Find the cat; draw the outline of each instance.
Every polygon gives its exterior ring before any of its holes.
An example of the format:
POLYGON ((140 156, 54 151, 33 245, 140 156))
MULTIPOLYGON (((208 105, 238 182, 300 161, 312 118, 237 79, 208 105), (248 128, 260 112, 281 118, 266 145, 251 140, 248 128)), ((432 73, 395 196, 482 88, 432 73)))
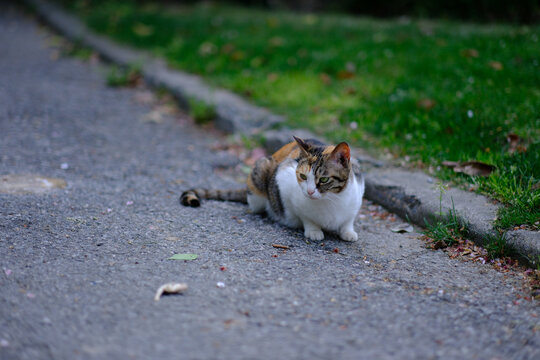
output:
POLYGON ((247 203, 252 213, 266 213, 275 221, 292 228, 303 228, 305 238, 312 240, 324 240, 323 230, 335 232, 345 241, 356 241, 358 236, 354 229, 353 224, 361 206, 364 189, 364 177, 360 174, 355 174, 350 157, 350 146, 344 141, 335 146, 329 146, 315 139, 304 140, 293 136, 294 141, 283 146, 271 156, 262 158, 257 161, 247 180, 247 190, 208 190, 194 189, 186 191, 181 195, 180 200, 183 205, 196 207, 200 205, 200 198, 209 199, 235 201, 247 203))

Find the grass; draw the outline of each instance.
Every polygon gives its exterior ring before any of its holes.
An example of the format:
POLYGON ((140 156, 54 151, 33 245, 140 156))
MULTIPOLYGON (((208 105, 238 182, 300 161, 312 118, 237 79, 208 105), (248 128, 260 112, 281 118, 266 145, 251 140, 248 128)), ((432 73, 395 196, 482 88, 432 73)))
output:
POLYGON ((466 236, 466 229, 458 222, 453 222, 450 217, 448 219, 434 223, 435 224, 426 223, 426 230, 424 231, 424 235, 433 240, 434 248, 442 248, 451 246, 457 243, 466 236))
POLYGON ((197 124, 205 124, 213 120, 216 116, 216 112, 214 106, 208 104, 202 101, 191 98, 188 99, 189 112, 190 116, 194 119, 197 124))
POLYGON ((110 0, 80 0, 73 2, 65 1, 90 27, 123 43, 150 51, 169 60, 170 64, 186 71, 199 74, 215 85, 231 89, 260 105, 287 116, 288 126, 308 128, 336 142, 344 139, 355 145, 373 149, 375 153, 390 152, 397 157, 407 156, 418 165, 432 168, 436 175, 463 183, 474 183, 478 189, 505 204, 496 225, 502 229, 524 224, 538 230, 540 215, 540 37, 540 26, 482 25, 456 22, 400 19, 387 21, 338 15, 295 14, 287 12, 272 12, 204 3, 197 5, 179 5, 110 0), (446 160, 461 161, 476 160, 494 165, 498 169, 487 178, 456 175, 437 165, 446 160), (516 134, 521 140, 519 151, 511 152, 506 139, 508 134, 516 134))
POLYGON ((506 239, 506 234, 501 234, 496 236, 490 236, 486 239, 486 243, 485 247, 487 251, 489 259, 503 258, 508 256, 512 253, 508 247, 506 239))
POLYGON ((93 54, 94 54, 93 50, 90 49, 76 42, 75 43, 69 42, 64 42, 63 47, 63 51, 65 55, 70 56, 86 61, 90 60, 93 54))
MULTIPOLYGON (((461 240, 466 238, 468 234, 468 226, 461 218, 453 206, 448 212, 447 214, 439 213, 439 219, 434 219, 430 222, 426 221, 424 235, 431 239, 433 248, 443 248, 455 245, 461 240)), ((440 188, 441 197, 444 189, 440 188)), ((441 203, 441 211, 442 209, 442 201, 441 203)))
POLYGON ((132 87, 137 85, 141 81, 141 77, 140 70, 136 66, 132 66, 128 68, 113 66, 111 66, 106 75, 106 81, 108 86, 115 87, 119 87, 128 86, 132 87))

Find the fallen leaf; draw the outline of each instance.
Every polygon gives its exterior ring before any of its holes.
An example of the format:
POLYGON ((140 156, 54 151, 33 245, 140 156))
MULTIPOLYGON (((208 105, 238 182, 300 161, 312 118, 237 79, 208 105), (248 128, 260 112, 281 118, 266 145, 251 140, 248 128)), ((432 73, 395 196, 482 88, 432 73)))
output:
POLYGON ((273 82, 277 80, 278 79, 278 75, 275 73, 269 73, 267 77, 268 81, 273 82))
POLYGON ((141 23, 138 23, 134 25, 132 29, 135 34, 142 37, 150 36, 154 32, 154 28, 151 26, 146 25, 141 23))
POLYGON ((197 254, 185 253, 177 253, 179 254, 175 254, 169 258, 167 259, 172 260, 194 260, 198 258, 198 256, 197 254))
POLYGON ((507 141, 509 144, 508 152, 512 154, 516 152, 525 152, 527 151, 527 147, 523 145, 522 146, 523 140, 523 139, 518 136, 519 135, 513 133, 509 133, 506 137, 507 141))
POLYGON ((409 233, 414 231, 414 230, 413 226, 407 223, 403 223, 389 229, 393 232, 400 233, 409 233))
POLYGON ((229 54, 233 52, 236 48, 236 46, 232 43, 227 43, 223 45, 221 49, 221 52, 225 54, 229 54))
POLYGON ((356 65, 352 62, 350 61, 346 63, 345 67, 348 72, 350 72, 354 73, 356 70, 356 65))
POLYGON ((425 99, 420 99, 417 103, 417 107, 428 111, 432 109, 436 105, 436 101, 432 99, 428 98, 423 98, 425 99))
POLYGON ((350 79, 354 77, 355 76, 354 72, 348 71, 349 70, 345 70, 338 72, 337 77, 341 80, 350 79))
POLYGON ((210 42, 204 42, 199 46, 199 50, 198 51, 200 55, 205 56, 209 55, 214 54, 217 52, 217 46, 210 42))
POLYGON ((277 36, 270 38, 268 42, 273 46, 276 47, 280 47, 284 45, 286 41, 284 38, 277 36))
POLYGON ((315 15, 311 14, 308 14, 303 17, 303 19, 304 23, 308 25, 312 25, 316 23, 317 23, 318 19, 319 18, 315 15))
POLYGON ((499 71, 503 69, 503 64, 497 61, 490 61, 489 64, 489 66, 493 69, 497 71, 499 71))
POLYGON ((179 112, 177 107, 173 104, 163 104, 156 106, 154 110, 159 112, 163 114, 173 115, 177 115, 179 112))
POLYGON ((163 116, 162 112, 155 110, 153 110, 144 117, 143 120, 144 122, 148 122, 159 123, 163 122, 163 116))
POLYGON ((235 50, 231 55, 231 59, 237 61, 241 60, 245 58, 245 54, 244 51, 239 50, 235 50))
POLYGON ((155 295, 154 299, 155 301, 159 301, 161 296, 165 293, 165 294, 178 293, 184 292, 188 287, 188 285, 184 283, 168 283, 159 287, 155 295))
POLYGON ((447 245, 444 241, 440 240, 437 240, 436 242, 432 244, 432 248, 435 250, 442 249, 447 247, 447 245))
POLYGON ((491 175, 491 174, 496 168, 495 166, 487 164, 482 162, 476 161, 467 161, 469 162, 460 163, 458 166, 454 167, 454 172, 460 173, 464 173, 471 176, 482 176, 486 177, 491 175))
POLYGON ((506 135, 507 142, 509 143, 509 150, 507 150, 511 153, 514 153, 517 149, 517 147, 521 140, 519 136, 518 135, 513 133, 510 133, 506 135))
POLYGON ((143 104, 149 104, 153 103, 156 99, 153 93, 149 91, 140 91, 134 94, 134 100, 136 103, 143 104))
POLYGON ((271 17, 267 18, 266 22, 269 27, 274 28, 280 25, 280 22, 278 18, 274 16, 269 16, 271 17))
POLYGON ((461 51, 461 55, 465 57, 472 58, 478 58, 479 56, 479 51, 473 48, 469 48, 471 49, 465 49, 461 51))
POLYGON ((451 161, 444 161, 440 164, 447 167, 453 168, 454 172, 459 173, 463 173, 472 176, 486 176, 484 177, 490 176, 492 172, 496 169, 496 167, 482 162, 476 161, 469 161, 460 163, 451 161))
POLYGON ((454 168, 455 167, 459 165, 459 162, 451 161, 444 161, 440 164, 446 167, 454 168))
POLYGON ((325 84, 327 85, 330 84, 332 79, 331 78, 328 74, 324 73, 321 73, 319 76, 320 80, 325 84))
POLYGON ((237 322, 238 324, 238 321, 234 319, 228 319, 224 321, 224 325, 227 327, 229 327, 236 324, 237 322))

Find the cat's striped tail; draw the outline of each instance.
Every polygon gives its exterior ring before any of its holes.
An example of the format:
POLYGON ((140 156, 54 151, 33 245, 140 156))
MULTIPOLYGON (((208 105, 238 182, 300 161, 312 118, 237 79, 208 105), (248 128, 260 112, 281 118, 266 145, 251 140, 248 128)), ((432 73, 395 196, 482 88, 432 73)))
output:
POLYGON ((180 203, 185 206, 199 207, 202 199, 209 200, 230 201, 234 202, 247 203, 247 188, 245 189, 231 190, 209 189, 193 189, 184 191, 180 197, 180 203))

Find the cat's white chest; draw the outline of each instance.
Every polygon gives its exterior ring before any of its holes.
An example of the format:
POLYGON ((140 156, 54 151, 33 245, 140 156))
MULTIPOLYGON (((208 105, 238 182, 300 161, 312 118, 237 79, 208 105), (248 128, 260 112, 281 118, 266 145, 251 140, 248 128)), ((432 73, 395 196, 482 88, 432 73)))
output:
POLYGON ((356 216, 361 206, 364 189, 363 178, 360 184, 352 173, 344 190, 340 194, 328 193, 323 198, 317 200, 311 199, 304 195, 296 178, 296 171, 295 164, 289 164, 286 166, 281 166, 276 176, 285 212, 284 216, 280 221, 288 226, 297 227, 301 227, 306 220, 314 223, 326 230, 335 231, 339 231, 344 224, 352 222, 356 216))

